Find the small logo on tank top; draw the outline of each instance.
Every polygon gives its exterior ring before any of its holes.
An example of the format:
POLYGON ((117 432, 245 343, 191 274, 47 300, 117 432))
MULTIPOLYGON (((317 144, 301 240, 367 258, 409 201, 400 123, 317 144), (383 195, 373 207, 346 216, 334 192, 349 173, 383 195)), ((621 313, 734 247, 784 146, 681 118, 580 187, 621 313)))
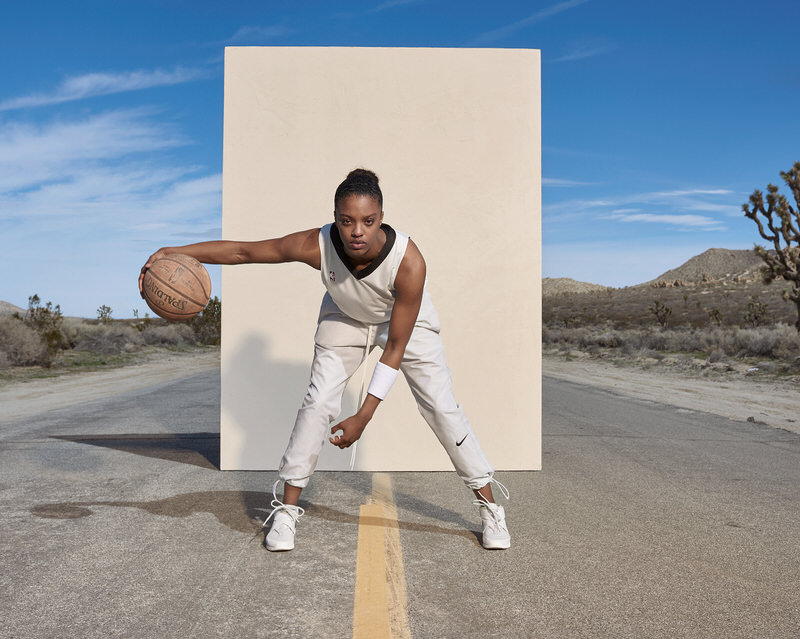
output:
POLYGON ((329 277, 331 281, 335 282, 336 279, 335 272, 331 270, 330 272, 329 270, 329 277))

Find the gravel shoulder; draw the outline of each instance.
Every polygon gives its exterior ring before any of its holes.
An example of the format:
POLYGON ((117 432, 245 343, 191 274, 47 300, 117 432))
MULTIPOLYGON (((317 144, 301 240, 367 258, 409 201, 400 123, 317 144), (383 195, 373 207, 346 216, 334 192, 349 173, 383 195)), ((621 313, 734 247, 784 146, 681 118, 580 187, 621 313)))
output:
POLYGON ((70 374, 57 377, 6 383, 0 388, 0 423, 26 417, 51 410, 91 401, 192 376, 220 366, 220 349, 206 351, 182 353, 166 351, 144 362, 106 370, 70 374))
POLYGON ((789 380, 744 378, 737 379, 724 376, 701 378, 690 373, 667 369, 647 370, 633 364, 623 367, 607 361, 593 359, 573 353, 568 357, 550 354, 543 357, 543 374, 550 377, 601 388, 630 397, 668 404, 690 410, 706 412, 741 421, 753 421, 800 434, 800 393, 797 383, 789 380))

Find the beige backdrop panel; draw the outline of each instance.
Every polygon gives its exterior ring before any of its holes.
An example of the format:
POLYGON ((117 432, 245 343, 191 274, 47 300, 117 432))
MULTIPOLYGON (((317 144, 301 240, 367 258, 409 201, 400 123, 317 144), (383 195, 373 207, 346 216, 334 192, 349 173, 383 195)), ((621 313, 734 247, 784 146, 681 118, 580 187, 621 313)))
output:
MULTIPOLYGON (((426 258, 430 291, 438 311, 455 390, 491 462, 500 470, 528 470, 541 468, 540 231, 540 53, 529 49, 226 48, 223 195, 223 236, 246 240, 275 237, 332 221, 334 189, 352 168, 363 166, 378 172, 384 194, 385 221, 412 236, 426 258)), ((302 264, 233 266, 223 267, 221 468, 276 470, 308 382, 317 314, 324 289, 318 272, 302 264)), ((402 375, 360 441, 356 463, 357 470, 450 470, 451 464, 418 412, 402 375)), ((317 469, 348 469, 350 453, 326 444, 317 469)), ((353 413, 362 379, 359 369, 345 394, 342 418, 353 413)))

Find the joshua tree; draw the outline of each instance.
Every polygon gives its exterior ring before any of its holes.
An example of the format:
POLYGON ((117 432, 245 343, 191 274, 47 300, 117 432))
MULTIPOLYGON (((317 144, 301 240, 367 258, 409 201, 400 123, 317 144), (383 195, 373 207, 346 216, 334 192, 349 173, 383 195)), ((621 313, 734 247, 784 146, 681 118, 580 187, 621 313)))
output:
POLYGON ((768 306, 759 300, 758 296, 751 296, 751 298, 747 305, 747 310, 744 315, 744 320, 753 327, 756 327, 767 323, 769 316, 769 310, 768 306))
POLYGON ((789 172, 781 172, 781 176, 792 193, 796 205, 793 209, 786 197, 778 193, 778 187, 770 183, 767 188, 766 205, 762 192, 756 189, 750 197, 750 205, 744 203, 743 208, 745 215, 756 223, 761 237, 773 244, 773 250, 769 251, 758 244, 753 248, 766 264, 761 270, 764 282, 768 284, 777 279, 784 279, 792 284, 792 290, 784 292, 784 299, 792 302, 796 305, 798 314, 795 326, 800 333, 800 162, 796 162, 789 172))
POLYGON ((111 323, 112 319, 112 315, 113 311, 110 307, 106 305, 101 305, 97 310, 97 317, 102 323, 106 324, 111 323))
POLYGON ((665 329, 668 320, 672 313, 672 309, 659 300, 654 300, 653 305, 648 309, 656 318, 656 319, 663 329, 665 329))
POLYGON ((47 354, 45 366, 50 367, 59 351, 69 345, 68 341, 62 329, 63 323, 63 316, 59 305, 54 306, 48 301, 45 306, 41 306, 41 299, 37 293, 28 298, 28 311, 23 315, 15 313, 16 317, 23 321, 37 332, 46 346, 47 354))

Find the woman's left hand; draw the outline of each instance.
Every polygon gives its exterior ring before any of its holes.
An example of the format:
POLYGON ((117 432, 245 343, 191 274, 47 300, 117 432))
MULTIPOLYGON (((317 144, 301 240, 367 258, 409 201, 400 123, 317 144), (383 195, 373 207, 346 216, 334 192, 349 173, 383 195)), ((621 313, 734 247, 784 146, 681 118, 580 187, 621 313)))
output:
POLYGON ((359 439, 367 425, 368 421, 356 414, 342 421, 331 428, 331 434, 334 435, 328 439, 332 444, 342 449, 349 447, 359 439), (337 435, 337 431, 343 431, 337 435))

